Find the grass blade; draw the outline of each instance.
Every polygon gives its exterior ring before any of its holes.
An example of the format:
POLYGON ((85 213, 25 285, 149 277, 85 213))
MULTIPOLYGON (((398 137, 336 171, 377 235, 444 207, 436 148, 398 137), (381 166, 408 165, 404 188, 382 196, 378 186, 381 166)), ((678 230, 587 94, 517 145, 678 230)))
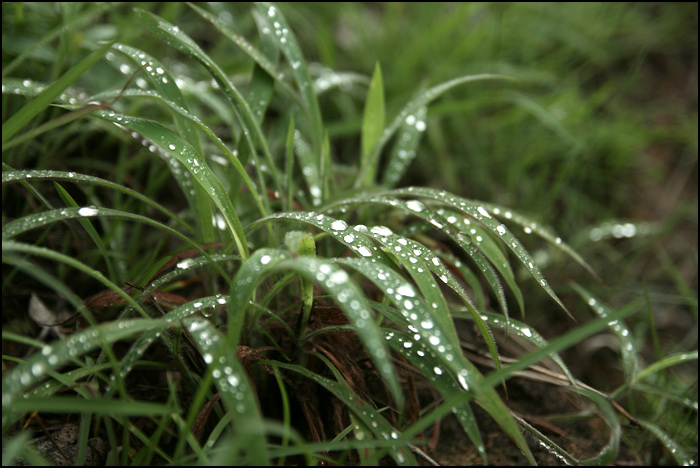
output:
POLYGON ((379 140, 384 130, 385 120, 385 107, 384 90, 380 65, 377 63, 370 83, 365 104, 362 122, 361 147, 362 148, 361 159, 361 167, 367 164, 367 160, 373 148, 379 140))
POLYGON ((360 173, 355 184, 355 188, 368 187, 374 183, 379 164, 380 155, 383 148, 409 116, 439 97, 446 92, 457 86, 475 81, 486 80, 513 80, 513 78, 502 75, 486 74, 470 75, 454 79, 441 84, 427 90, 411 101, 403 108, 383 133, 381 138, 372 151, 366 162, 360 169, 360 173))
POLYGON ((65 89, 73 83, 99 60, 104 56, 117 39, 115 39, 102 45, 66 72, 55 82, 45 89, 34 99, 28 103, 6 121, 2 126, 2 141, 3 145, 11 138, 33 118, 48 107, 65 89))
POLYGON ((214 174, 203 159, 199 156, 191 145, 179 136, 155 121, 129 116, 122 116, 112 112, 100 111, 95 114, 105 120, 121 125, 142 135, 154 143, 165 153, 177 159, 191 174, 202 187, 221 212, 225 219, 240 255, 244 259, 249 256, 248 247, 242 227, 235 210, 222 183, 214 174))

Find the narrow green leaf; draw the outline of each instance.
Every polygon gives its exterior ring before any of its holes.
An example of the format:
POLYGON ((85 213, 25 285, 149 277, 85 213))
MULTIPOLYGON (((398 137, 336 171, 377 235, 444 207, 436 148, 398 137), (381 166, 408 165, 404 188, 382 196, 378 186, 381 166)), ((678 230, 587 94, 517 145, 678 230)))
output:
POLYGON ((224 217, 236 244, 240 255, 244 259, 248 257, 249 253, 245 235, 235 210, 222 183, 211 170, 203 159, 199 156, 191 145, 176 134, 157 122, 132 116, 122 116, 112 112, 100 111, 95 114, 102 119, 116 123, 139 133, 157 145, 165 153, 170 155, 183 164, 205 191, 221 212, 224 217))
POLYGON ((416 156, 421 139, 426 129, 427 109, 426 105, 415 110, 417 111, 407 117, 397 130, 398 135, 393 146, 382 175, 382 185, 388 188, 394 187, 400 180, 416 156))
POLYGON ((361 156, 361 167, 366 164, 372 149, 378 142, 384 130, 385 120, 385 104, 384 91, 380 64, 377 62, 369 87, 365 104, 362 123, 361 145, 362 151, 361 156))
POLYGON ((44 110, 69 86, 73 83, 86 71, 102 58, 116 40, 115 39, 102 45, 62 75, 59 79, 44 90, 33 100, 28 103, 6 121, 2 126, 2 142, 3 144, 16 134, 19 130, 28 124, 31 119, 44 110))
POLYGON ((33 412, 68 413, 91 413, 112 416, 152 416, 168 414, 173 411, 171 407, 157 403, 134 401, 122 401, 115 399, 91 399, 57 396, 50 397, 33 397, 29 399, 21 398, 13 401, 12 410, 27 413, 33 412))
POLYGON ((513 80, 513 78, 502 75, 486 74, 472 75, 465 76, 448 81, 427 90, 411 101, 403 108, 383 133, 381 138, 375 146, 367 160, 367 164, 363 165, 360 169, 360 173, 355 184, 355 188, 367 187, 373 183, 379 163, 379 159, 383 148, 409 116, 439 97, 446 92, 459 85, 482 80, 513 80))
MULTIPOLYGON (((272 170, 276 167, 261 129, 247 101, 215 61, 208 56, 193 40, 180 29, 154 14, 144 10, 135 9, 136 13, 145 25, 167 43, 196 60, 204 66, 223 91, 232 108, 243 131, 243 135, 250 148, 251 155, 257 159, 257 148, 260 148, 267 162, 268 167, 272 170)), ((260 190, 265 194, 266 186, 262 172, 258 172, 260 190)), ((279 181, 276 176, 273 181, 277 185, 276 190, 280 191, 279 181)), ((256 161, 257 167, 261 166, 260 162, 256 161)))
POLYGON ((8 170, 3 166, 2 179, 2 183, 17 181, 44 180, 61 181, 67 182, 92 184, 116 190, 135 198, 145 203, 163 213, 182 227, 191 231, 191 226, 169 210, 156 202, 140 193, 111 181, 88 175, 72 172, 45 170, 8 170))
POLYGON ((403 405, 403 398, 395 371, 385 344, 380 335, 379 329, 372 319, 362 291, 349 277, 347 273, 329 261, 313 257, 290 258, 290 252, 277 249, 259 249, 251 255, 250 259, 244 262, 236 275, 232 284, 231 303, 229 310, 229 332, 235 339, 240 330, 244 311, 257 286, 264 276, 274 272, 291 270, 316 282, 328 292, 338 304, 350 321, 380 374, 385 381, 399 407, 403 405))
MULTIPOLYGON (((245 53, 252 58, 261 69, 265 71, 284 92, 303 107, 303 102, 297 93, 290 87, 285 79, 284 74, 278 70, 276 65, 267 58, 264 53, 259 50, 244 37, 231 28, 214 15, 199 7, 195 4, 187 2, 189 6, 218 29, 223 35, 239 47, 245 53)), ((265 34, 266 38, 271 35, 265 34)), ((256 102, 251 99, 251 103, 256 102)))
MULTIPOLYGON (((22 395, 51 370, 56 368, 73 358, 88 352, 101 346, 106 343, 113 343, 142 332, 154 329, 162 329, 166 324, 162 321, 149 318, 111 322, 77 332, 60 341, 44 346, 41 351, 2 375, 2 396, 3 416, 7 410, 14 410, 14 405, 22 400, 22 395)), ((37 408, 30 407, 25 411, 33 411, 37 408)), ((134 303, 135 308, 139 305, 134 303)))
MULTIPOLYGON (((100 252, 107 268, 109 273, 109 277, 114 281, 120 283, 121 279, 118 274, 109 255, 100 235, 90 221, 84 217, 77 218, 79 223, 87 233, 100 252)), ((78 208, 79 206, 66 190, 58 183, 54 182, 54 185, 62 200, 70 207, 78 208)))
MULTIPOLYGON (((627 326, 621 321, 614 321, 609 324, 611 329, 615 334, 620 342, 620 349, 623 371, 627 379, 633 379, 637 373, 638 367, 637 357, 639 354, 631 332, 627 326)), ((599 299, 583 287, 575 283, 570 284, 574 289, 584 300, 599 317, 604 318, 610 315, 612 310, 608 307, 599 299)))
POLYGON ((292 30, 281 11, 273 2, 256 2, 256 7, 261 13, 263 19, 267 21, 270 36, 277 40, 280 49, 291 66, 291 71, 299 88, 304 104, 304 109, 308 116, 311 129, 311 141, 316 154, 315 165, 320 167, 320 151, 322 142, 323 128, 320 107, 315 93, 306 62, 292 30))
POLYGON ((374 434, 378 439, 388 441, 397 441, 395 445, 391 447, 392 456, 399 465, 416 465, 417 462, 412 453, 406 447, 406 441, 402 439, 401 435, 374 407, 357 396, 347 383, 343 384, 318 375, 301 366, 274 361, 264 361, 262 362, 279 368, 293 371, 314 381, 322 386, 347 406, 353 414, 364 426, 365 431, 374 434))

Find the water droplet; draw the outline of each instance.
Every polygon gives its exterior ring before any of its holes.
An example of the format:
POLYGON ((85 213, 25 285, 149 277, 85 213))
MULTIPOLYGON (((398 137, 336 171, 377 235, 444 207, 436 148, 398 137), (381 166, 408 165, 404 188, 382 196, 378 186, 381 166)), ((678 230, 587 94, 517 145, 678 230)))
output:
POLYGON ((272 258, 268 255, 263 255, 260 260, 260 262, 264 265, 269 263, 271 259, 272 258))
POLYGON ((491 217, 487 210, 484 207, 480 206, 477 209, 478 212, 482 215, 486 217, 491 217))
POLYGON ((93 206, 89 206, 91 207, 83 207, 78 210, 78 214, 81 216, 94 216, 98 214, 98 209, 93 206))
POLYGON ((371 227, 371 232, 378 235, 383 236, 389 236, 393 234, 393 233, 388 227, 382 226, 376 226, 372 228, 371 227))
POLYGON ((436 375, 442 375, 443 372, 441 368, 437 366, 435 366, 433 370, 434 371, 436 375))
POLYGON ((355 238, 353 234, 348 234, 344 236, 344 240, 349 243, 353 242, 355 238))
POLYGON ((497 227, 497 230, 500 235, 504 235, 506 232, 506 228, 502 224, 497 227))
POLYGON ((411 297, 415 297, 415 292, 412 286, 408 284, 403 284, 397 288, 397 293, 403 296, 411 297))
POLYGON ((344 221, 340 220, 335 220, 331 225, 331 229, 338 231, 342 231, 347 230, 348 226, 344 221))
POLYGON ((365 246, 361 246, 358 250, 358 254, 359 252, 361 256, 368 257, 372 256, 372 254, 370 250, 366 247, 365 246))
POLYGON ((406 202, 406 207, 416 212, 420 212, 424 210, 425 206, 420 201, 416 200, 411 200, 406 202))
POLYGON ((181 261, 177 263, 177 267, 182 269, 186 269, 191 267, 196 263, 193 259, 189 258, 181 261))

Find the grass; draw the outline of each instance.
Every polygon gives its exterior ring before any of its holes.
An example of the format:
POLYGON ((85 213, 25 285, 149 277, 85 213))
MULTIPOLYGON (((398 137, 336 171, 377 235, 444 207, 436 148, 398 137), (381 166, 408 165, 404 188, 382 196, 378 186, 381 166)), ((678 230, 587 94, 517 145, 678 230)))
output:
POLYGON ((697 457, 697 191, 687 190, 697 169, 697 103, 641 96, 663 73, 692 56, 693 44, 680 31, 697 31, 697 5, 663 8, 648 5, 354 4, 165 4, 125 5, 3 3, 3 462, 145 464, 418 464, 445 456, 431 435, 450 417, 482 463, 492 463, 505 448, 492 446, 483 433, 485 412, 525 463, 546 463, 547 453, 563 464, 696 464, 697 457), (574 397, 578 404, 539 414, 524 413, 513 390, 519 379, 542 382, 549 401, 574 397), (561 433, 579 420, 598 431, 584 451, 561 433), (638 201, 629 195, 659 185, 652 167, 674 183, 638 201), (76 426, 74 439, 64 442, 58 432, 76 426))

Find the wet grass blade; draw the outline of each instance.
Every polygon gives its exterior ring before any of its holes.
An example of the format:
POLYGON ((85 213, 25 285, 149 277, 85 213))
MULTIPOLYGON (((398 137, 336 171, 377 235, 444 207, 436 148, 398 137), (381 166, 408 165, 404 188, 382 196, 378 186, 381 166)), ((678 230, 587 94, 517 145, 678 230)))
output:
POLYGON ((222 34, 241 49, 245 53, 254 60, 259 67, 266 72, 285 93, 299 104, 303 106, 303 102, 296 91, 295 91, 288 85, 283 73, 279 71, 277 65, 270 61, 266 55, 238 33, 212 14, 192 3, 187 3, 191 8, 217 28, 222 34))
POLYGON ((214 174, 203 159, 197 154, 195 149, 181 137, 155 121, 129 116, 122 116, 112 112, 100 111, 95 114, 102 119, 121 125, 140 134, 155 144, 165 153, 175 158, 190 172, 192 176, 201 186, 221 212, 227 224, 241 257, 245 259, 249 256, 249 252, 244 232, 235 210, 222 183, 214 174))
POLYGON ((424 106, 417 109, 415 113, 409 115, 401 125, 397 131, 397 137, 386 164, 386 168, 383 172, 381 184, 387 188, 391 188, 398 184, 401 178, 417 155, 417 152, 422 136, 426 129, 427 107, 424 106))
POLYGON ((244 318, 244 311, 257 286, 264 276, 281 271, 292 271, 311 279, 325 289, 338 304, 350 321, 380 374, 385 381, 399 407, 403 406, 403 398, 398 380, 387 349, 378 329, 372 318, 363 293, 344 270, 331 262, 320 258, 305 257, 291 258, 290 252, 276 249, 259 249, 251 255, 249 260, 245 261, 237 273, 232 284, 229 326, 229 332, 234 340, 239 336, 244 318))
MULTIPOLYGON (((638 364, 637 357, 639 354, 631 332, 627 326, 621 321, 611 321, 610 328, 620 342, 620 351, 623 371, 627 381, 634 378, 638 370, 638 364)), ((609 316, 612 310, 608 307, 585 288, 575 283, 570 284, 574 289, 586 302, 595 313, 598 316, 602 318, 609 316)))
MULTIPOLYGON (((310 371, 304 367, 292 364, 283 363, 276 361, 262 361, 262 363, 296 372, 314 381, 322 386, 347 406, 353 414, 364 426, 365 431, 373 434, 377 439, 392 442, 390 450, 395 461, 400 465, 416 465, 417 461, 411 452, 406 447, 407 440, 403 439, 400 434, 373 406, 359 398, 351 388, 346 383, 333 381, 310 371)), ((366 441, 367 446, 371 446, 372 441, 366 441)))
POLYGON ((367 159, 365 164, 360 168, 360 173, 356 180, 355 188, 368 187, 374 183, 379 164, 380 156, 383 148, 394 135, 405 121, 410 116, 436 99, 446 92, 457 86, 468 83, 483 80, 513 80, 513 78, 502 75, 486 74, 472 75, 465 76, 448 81, 427 90, 422 93, 407 104, 399 113, 388 127, 384 131, 381 138, 375 146, 367 159))
MULTIPOLYGON (((163 321, 150 319, 137 319, 106 323, 75 333, 60 341, 43 346, 41 351, 15 367, 3 375, 3 420, 6 411, 12 412, 15 402, 22 400, 22 395, 51 370, 72 359, 99 347, 106 343, 110 344, 149 330, 166 328, 167 324, 163 321)), ((138 307, 135 303, 131 305, 138 307)))
POLYGON ((106 54, 116 40, 116 39, 102 45, 66 72, 55 82, 42 91, 37 97, 28 103, 6 121, 2 126, 2 141, 3 145, 21 129, 27 125, 31 119, 47 108, 66 88, 72 84, 106 54))
POLYGON ((181 227, 191 231, 191 226, 169 210, 156 202, 140 193, 116 183, 101 178, 74 172, 57 171, 49 170, 8 170, 3 166, 2 179, 2 183, 21 181, 50 180, 55 182, 59 181, 75 183, 83 183, 113 189, 135 198, 161 212, 177 223, 181 227))
MULTIPOLYGON (((195 42, 180 29, 154 14, 144 10, 136 9, 136 13, 146 26, 168 44, 196 60, 204 66, 223 91, 233 110, 242 129, 244 138, 250 149, 250 154, 257 158, 257 147, 261 150, 267 162, 268 169, 276 174, 276 168, 268 147, 267 142, 257 121, 247 101, 215 61, 210 58, 195 42)), ((266 193, 266 186, 263 175, 259 170, 258 177, 261 192, 266 193)), ((281 190, 279 177, 274 174, 273 179, 277 192, 281 190)), ((261 163, 257 162, 257 168, 261 163)))
POLYGON ((280 10, 273 2, 256 2, 255 6, 260 12, 263 20, 267 22, 269 33, 277 42, 280 49, 292 68, 291 72, 295 79, 304 103, 304 109, 309 118, 310 132, 310 138, 314 150, 316 167, 321 166, 320 156, 323 134, 323 127, 320 108, 306 62, 293 32, 280 10))
POLYGON ((456 209, 471 217, 483 225, 498 238, 502 240, 505 245, 519 260, 530 274, 558 305, 571 317, 571 314, 547 282, 531 256, 516 237, 502 224, 492 217, 486 208, 482 205, 463 198, 430 188, 418 187, 412 187, 389 192, 387 195, 418 196, 437 201, 456 209))

